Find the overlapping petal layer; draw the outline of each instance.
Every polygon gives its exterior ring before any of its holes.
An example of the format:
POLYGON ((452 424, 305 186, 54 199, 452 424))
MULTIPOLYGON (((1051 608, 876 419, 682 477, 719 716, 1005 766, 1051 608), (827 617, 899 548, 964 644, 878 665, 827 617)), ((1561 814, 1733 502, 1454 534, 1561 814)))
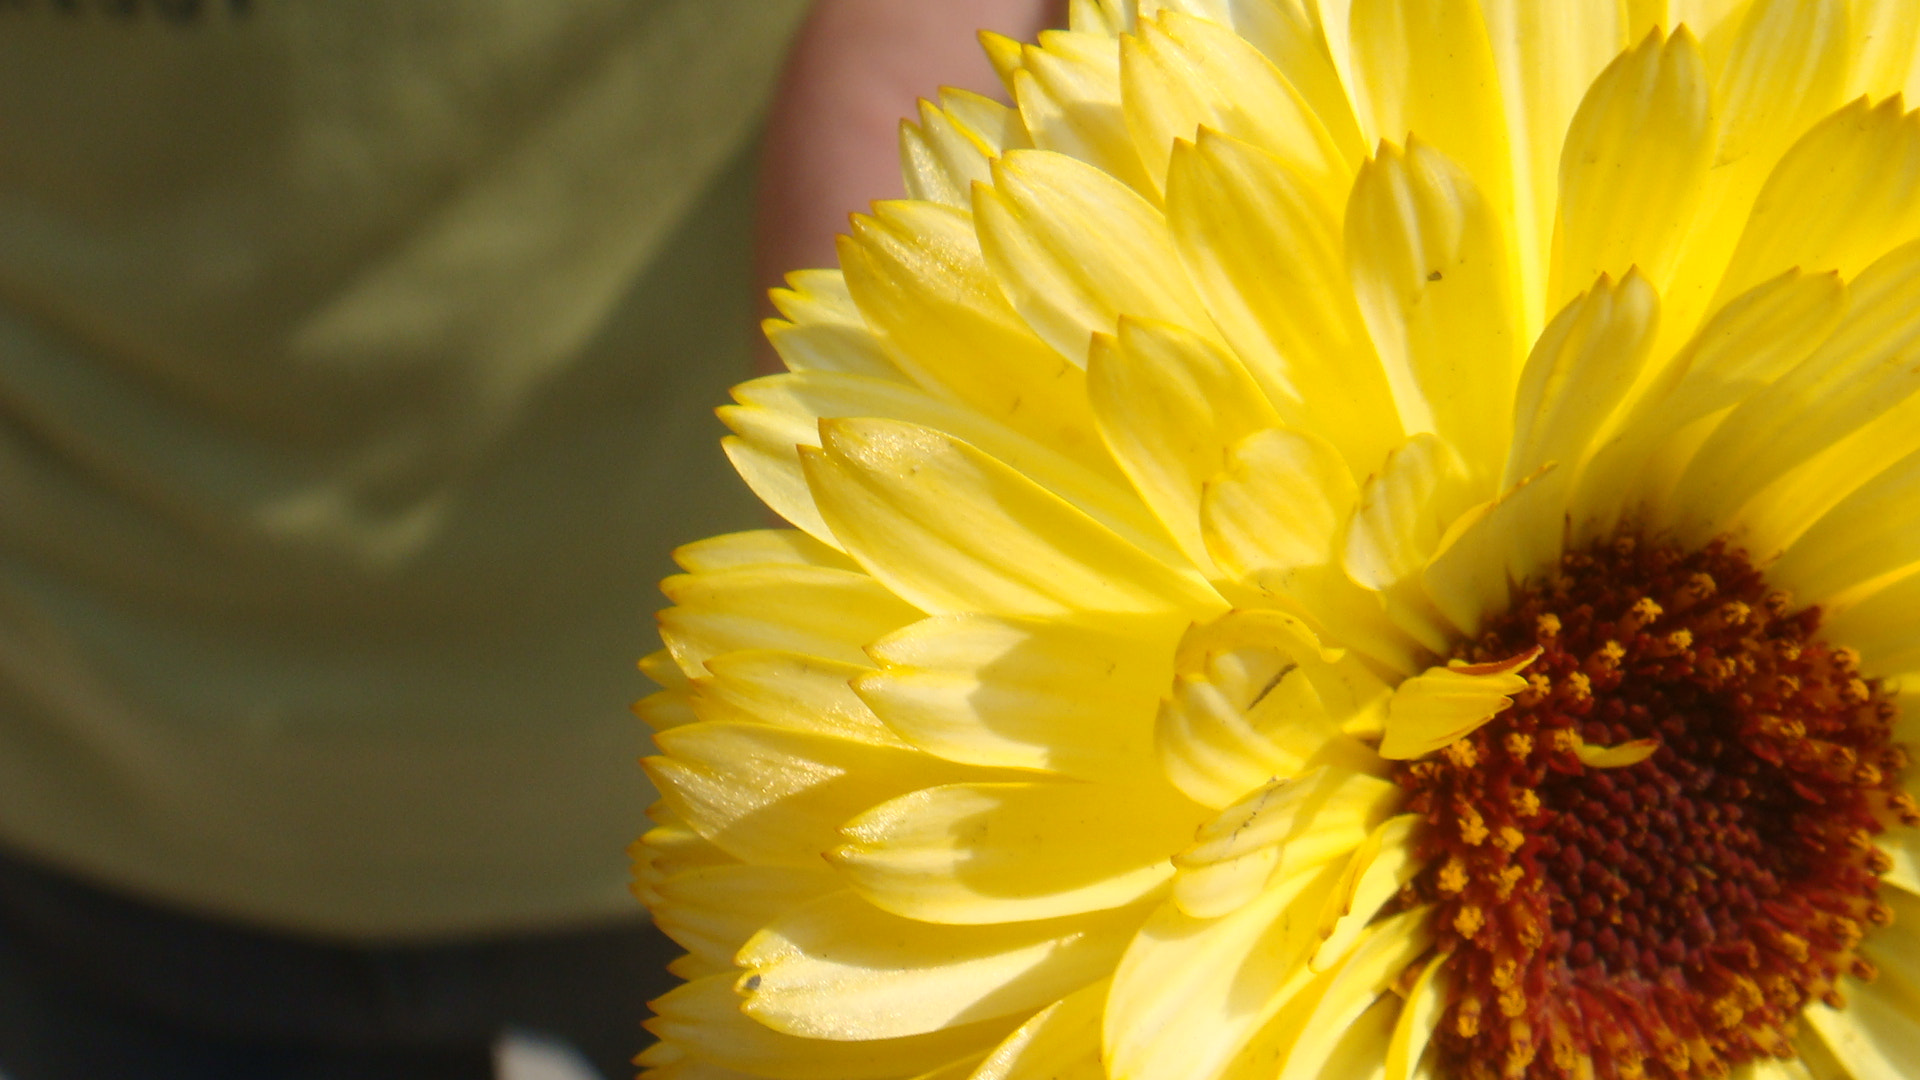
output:
MULTIPOLYGON (((1570 549, 1617 533, 1737 542, 1885 686, 1920 674, 1920 121, 1900 95, 1920 91, 1920 5, 1900 0, 1073 0, 1070 26, 1030 44, 985 40, 1013 105, 951 91, 902 128, 908 200, 877 205, 841 243, 841 270, 792 274, 767 333, 792 372, 741 386, 727 450, 756 494, 796 528, 712 539, 681 550, 643 716, 659 730, 660 823, 639 847, 637 889, 688 954, 644 1062, 655 1080, 862 1078, 1197 1080, 1438 1075, 1431 1037, 1452 991, 1428 908, 1407 904, 1424 817, 1404 812, 1393 764, 1447 748, 1529 691, 1528 656, 1452 668, 1443 659, 1570 549)), ((1893 922, 1861 947, 1880 975, 1806 1011, 1794 1060, 1740 1063, 1741 1079, 1920 1076, 1920 837, 1897 824, 1876 837, 1893 922)), ((1650 746, 1577 746, 1587 768, 1630 767, 1650 746)))

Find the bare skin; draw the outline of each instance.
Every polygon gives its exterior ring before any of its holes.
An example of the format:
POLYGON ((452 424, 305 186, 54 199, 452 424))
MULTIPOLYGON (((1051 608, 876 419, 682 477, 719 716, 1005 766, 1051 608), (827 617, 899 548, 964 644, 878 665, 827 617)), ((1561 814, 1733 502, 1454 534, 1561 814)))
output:
MULTIPOLYGON (((1023 41, 1062 21, 1062 0, 818 0, 797 36, 767 122, 756 223, 755 278, 760 290, 779 285, 787 270, 834 265, 833 236, 846 230, 847 215, 875 200, 902 196, 897 127, 919 97, 933 98, 942 85, 998 94, 1000 86, 978 43, 977 30, 989 29, 1023 41)), ((762 370, 778 370, 771 349, 762 349, 762 370)))

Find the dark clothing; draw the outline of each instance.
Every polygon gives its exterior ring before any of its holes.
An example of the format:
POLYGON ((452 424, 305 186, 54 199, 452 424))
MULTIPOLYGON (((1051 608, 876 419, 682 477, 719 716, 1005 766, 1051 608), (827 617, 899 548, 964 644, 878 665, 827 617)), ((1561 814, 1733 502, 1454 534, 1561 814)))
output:
POLYGON ((243 929, 128 900, 32 864, 0 856, 0 1073, 12 1080, 477 1080, 493 1076, 492 1046, 508 1027, 551 1036, 574 1045, 611 1080, 632 1076, 631 1058, 650 1039, 639 1026, 647 1001, 672 986, 663 964, 678 951, 652 927, 634 924, 446 945, 350 946, 243 929))

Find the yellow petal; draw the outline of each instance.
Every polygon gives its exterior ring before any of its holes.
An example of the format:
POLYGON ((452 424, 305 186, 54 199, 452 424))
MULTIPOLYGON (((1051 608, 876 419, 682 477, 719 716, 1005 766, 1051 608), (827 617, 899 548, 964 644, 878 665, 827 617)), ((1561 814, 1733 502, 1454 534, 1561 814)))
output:
POLYGON ((1343 960, 1378 913, 1426 866, 1415 854, 1414 842, 1422 820, 1418 814, 1403 814, 1379 823, 1350 858, 1340 883, 1322 914, 1320 931, 1323 939, 1309 963, 1315 972, 1327 971, 1343 960))
POLYGON ((1738 1080, 1853 1080, 1852 1074, 1834 1058, 1821 1039, 1803 1025, 1799 1034, 1792 1042, 1797 1058, 1789 1061, 1763 1059, 1746 1067, 1752 1071, 1750 1076, 1741 1076, 1738 1069, 1733 1075, 1738 1080))
POLYGON ((1095 336, 1087 371, 1087 390, 1105 442, 1142 496, 1197 566, 1212 576, 1212 562, 1202 538, 1199 508, 1203 484, 1228 465, 1228 447, 1244 436, 1273 426, 1278 419, 1257 385, 1233 357, 1200 336, 1172 324, 1122 318, 1117 336, 1095 336))
POLYGON ((1322 701, 1337 715, 1344 716, 1386 690, 1384 682, 1345 662, 1345 651, 1324 645, 1304 620, 1283 612, 1258 608, 1234 611, 1207 623, 1194 625, 1181 640, 1176 657, 1177 669, 1184 674, 1204 674, 1213 679, 1231 678, 1233 695, 1248 709, 1255 709, 1254 697, 1275 690, 1277 673, 1289 666, 1300 668, 1313 684, 1322 701), (1281 658, 1277 661, 1255 654, 1269 650, 1281 658))
POLYGON ((778 416, 765 410, 723 408, 716 411, 736 434, 723 438, 722 447, 734 469, 758 499, 782 519, 822 543, 837 546, 828 527, 820 517, 799 470, 796 447, 802 434, 787 429, 778 416))
POLYGON ((1585 461, 1591 442, 1639 376, 1653 343, 1659 308, 1657 295, 1645 277, 1632 270, 1617 284, 1604 277, 1555 316, 1536 343, 1521 374, 1514 405, 1513 438, 1500 486, 1507 489, 1552 460, 1574 471, 1585 461))
POLYGON ((1512 704, 1511 697, 1527 687, 1527 680, 1518 673, 1540 656, 1541 649, 1536 646, 1509 659, 1486 664, 1432 669, 1402 683, 1395 691, 1389 710, 1386 733, 1380 748, 1380 755, 1391 760, 1407 760, 1424 756, 1470 733, 1512 704))
POLYGON ((1450 525, 1420 579, 1433 607, 1466 637, 1478 635, 1484 620, 1508 607, 1512 585, 1532 579, 1553 568, 1561 553, 1561 528, 1568 496, 1568 473, 1550 460, 1494 499, 1469 510, 1450 525))
POLYGON ((666 877, 654 885, 656 899, 650 906, 656 925, 678 944, 703 959, 724 967, 731 966, 735 952, 754 934, 783 912, 845 887, 845 883, 826 866, 800 867, 730 865, 696 868, 666 877))
POLYGON ((1920 671, 1920 627, 1913 618, 1914 610, 1920 610, 1920 576, 1909 575, 1852 604, 1823 622, 1823 635, 1860 651, 1864 671, 1889 675, 1920 671))
MULTIPOLYGON (((722 418, 738 431, 752 430, 755 444, 773 457, 785 483, 799 483, 805 511, 820 519, 801 475, 798 448, 820 446, 820 421, 847 417, 894 419, 932 428, 965 442, 1014 469, 1161 559, 1180 560, 1179 550, 1110 464, 1103 473, 1072 459, 1043 442, 1027 436, 974 410, 911 385, 826 373, 806 373, 756 379, 732 389, 739 406, 721 410, 722 418)), ((814 537, 837 548, 840 542, 821 521, 814 537)))
POLYGON ((1753 0, 1741 21, 1726 60, 1718 73, 1716 96, 1722 121, 1718 161, 1728 164, 1749 157, 1770 161, 1816 118, 1838 106, 1846 77, 1850 39, 1847 0, 1753 0))
POLYGON ((1184 627, 1184 619, 1102 617, 1098 624, 970 615, 927 618, 875 642, 868 650, 882 670, 857 678, 852 688, 892 729, 929 753, 967 763, 1039 770, 1094 780, 1135 780, 1157 769, 1152 745, 1154 716, 1172 675, 1173 646, 1184 627))
POLYGON ((1330 860, 1357 848, 1398 802, 1398 789, 1392 782, 1336 766, 1320 766, 1298 776, 1276 779, 1252 791, 1234 805, 1227 807, 1194 834, 1194 843, 1173 857, 1175 867, 1192 869, 1233 860, 1263 848, 1284 844, 1288 870, 1301 870, 1330 860))
POLYGON ((1838 440, 1754 498, 1740 513, 1751 553, 1780 552, 1865 481, 1895 467, 1904 457, 1920 451, 1920 394, 1911 394, 1838 440))
POLYGON ((1720 145, 1686 250, 1662 296, 1669 313, 1668 327, 1675 343, 1691 333, 1707 310, 1761 186, 1786 148, 1817 118, 1836 108, 1846 67, 1847 40, 1845 0, 1749 0, 1691 25, 1702 34, 1709 67, 1715 78, 1715 112, 1720 124, 1720 145))
POLYGON ((849 822, 842 831, 844 841, 828 858, 872 905, 896 914, 932 923, 997 923, 1050 918, 1116 908, 1136 902, 1174 876, 1166 854, 1181 847, 1207 812, 1163 784, 1156 789, 1064 782, 953 785, 917 791, 874 808, 849 822))
POLYGON ((976 1054, 919 1075, 912 1080, 969 1080, 986 1056, 983 1054, 976 1054))
POLYGON ((702 867, 735 864, 734 858, 696 832, 661 802, 649 808, 649 817, 659 823, 642 835, 639 853, 630 852, 656 875, 656 880, 675 873, 702 867))
POLYGON ((1231 27, 1267 57, 1302 97, 1350 164, 1356 167, 1367 151, 1368 140, 1362 135, 1351 100, 1317 23, 1323 16, 1305 4, 1242 3, 1226 0, 1220 13, 1202 12, 1198 13, 1231 27))
POLYGON ((1303 432, 1271 428, 1250 435, 1228 449, 1226 470, 1207 484, 1202 495, 1200 514, 1205 542, 1213 559, 1227 574, 1244 581, 1258 577, 1263 584, 1282 588, 1288 571, 1326 565, 1337 561, 1336 540, 1358 497, 1358 490, 1340 455, 1327 442, 1303 432))
POLYGON ((643 674, 667 690, 684 690, 689 684, 688 676, 678 666, 664 648, 642 657, 637 665, 643 674))
POLYGON ((1301 621, 1274 610, 1237 611, 1188 635, 1171 694, 1163 704, 1156 725, 1156 745, 1165 775, 1197 802, 1222 808, 1273 777, 1295 775, 1311 761, 1331 761, 1347 743, 1340 733, 1353 716, 1376 706, 1377 679, 1356 663, 1330 661, 1301 621))
POLYGON ((961 131, 985 149, 989 156, 996 156, 1010 149, 1031 148, 1031 140, 1016 110, 993 99, 965 89, 942 88, 939 95, 942 106, 949 117, 961 131))
POLYGON ((1291 1048, 1278 1080, 1299 1080, 1320 1075, 1343 1034, 1368 1010, 1398 976, 1430 946, 1432 910, 1425 907, 1400 913, 1372 927, 1356 950, 1338 970, 1291 1048))
POLYGON ((1021 68, 1009 84, 1024 124, 1036 148, 1062 153, 1091 165, 1145 195, 1153 194, 1157 186, 1141 161, 1126 126, 1121 96, 1118 48, 1114 39, 1106 34, 1052 31, 1040 34, 1040 43, 1019 49, 1021 68))
POLYGON ((1889 856, 1893 866, 1882 875, 1882 881, 1893 886, 1910 897, 1920 898, 1920 831, 1904 826, 1895 826, 1875 839, 1876 846, 1889 856))
POLYGON ((694 722, 698 719, 692 708, 691 702, 685 690, 675 689, 662 691, 642 698, 631 706, 635 715, 654 730, 663 730, 694 722))
MULTIPOLYGON (((1495 69, 1498 73, 1506 126, 1513 151, 1514 241, 1518 256, 1516 265, 1523 283, 1523 312, 1549 312, 1559 305, 1543 293, 1554 226, 1562 145, 1577 107, 1599 73, 1628 40, 1621 5, 1606 3, 1541 4, 1534 0, 1480 0, 1495 69)), ((1600 272, 1598 268, 1578 279, 1587 282, 1600 272)), ((1564 196, 1559 208, 1566 213, 1564 196)))
POLYGON ((1109 984, 1104 980, 1077 991, 1042 1010, 995 1048, 974 1074, 971 1080, 1108 1080, 1101 1059, 1101 1022, 1109 984))
POLYGON ((1035 336, 1002 295, 979 251, 970 211, 927 203, 887 202, 875 204, 872 216, 854 216, 852 236, 840 238, 840 259, 853 300, 913 380, 1091 467, 1109 469, 1085 401, 1084 373, 1035 336))
POLYGON ((1920 345, 1920 321, 1912 316, 1920 302, 1920 242, 1899 248, 1871 266, 1851 287, 1853 301, 1846 320, 1806 361, 1746 399, 1699 449, 1672 496, 1684 535, 1703 537, 1732 527, 1735 513, 1762 488, 1908 397, 1920 384, 1920 372, 1910 360, 1920 345))
POLYGON ((1017 74, 1024 69, 1026 45, 1018 40, 990 31, 979 32, 978 39, 989 64, 993 67, 1005 90, 1013 92, 1017 74))
POLYGON ((1256 789, 1198 829, 1194 844, 1174 856, 1172 863, 1182 871, 1175 881, 1174 900, 1183 912, 1199 919, 1222 916, 1254 900, 1273 874, 1287 877, 1338 858, 1360 845, 1372 827, 1399 803, 1399 790, 1389 782, 1335 765, 1321 765, 1302 775, 1275 780, 1256 789))
POLYGON ((1168 904, 1148 920, 1128 949, 1115 974, 1104 1021, 1104 1041, 1109 1072, 1113 1077, 1161 1080, 1214 1080, 1231 1062, 1243 1045, 1312 978, 1303 961, 1317 939, 1314 917, 1340 874, 1337 865, 1274 882, 1257 900, 1218 920, 1195 920, 1168 904))
POLYGON ((863 645, 918 618, 920 613, 862 573, 825 567, 764 565, 717 572, 672 576, 661 582, 661 589, 677 607, 658 613, 662 639, 684 671, 698 671, 710 657, 742 649, 780 649, 854 664, 864 663, 863 645))
POLYGON ((1216 22, 1168 12, 1141 23, 1137 33, 1120 40, 1121 80, 1127 123, 1143 162, 1155 180, 1165 177, 1175 139, 1191 140, 1202 125, 1272 152, 1309 188, 1328 201, 1342 197, 1350 185, 1351 164, 1305 101, 1281 73, 1244 38, 1216 22))
POLYGON ((788 288, 772 290, 769 295, 783 318, 764 320, 761 328, 788 369, 834 371, 896 381, 904 379, 884 345, 860 315, 848 294, 842 273, 837 270, 807 270, 787 274, 788 288))
POLYGON ((1916 48, 1920 46, 1920 9, 1902 0, 1857 0, 1852 6, 1852 28, 1857 44, 1847 90, 1843 96, 1849 98, 1867 94, 1876 99, 1905 91, 1907 98, 1916 98, 1920 87, 1914 80, 1920 69, 1916 62, 1916 48))
POLYGON ((1411 988, 1395 1024, 1387 1049, 1385 1067, 1385 1080, 1412 1080, 1449 998, 1447 971, 1448 955, 1439 955, 1430 960, 1411 988))
POLYGON ((1274 845, 1254 849, 1234 858, 1183 870, 1175 880, 1172 896, 1175 904, 1183 913, 1196 918, 1209 919, 1228 915, 1256 899, 1281 863, 1283 851, 1274 845))
POLYGON ((1872 108, 1861 98, 1819 122, 1787 152, 1762 187, 1717 294, 1717 299, 1729 298, 1790 267, 1809 272, 1832 269, 1851 279, 1889 249, 1913 237, 1920 226, 1920 113, 1905 113, 1899 99, 1889 99, 1872 108))
POLYGON ((783 1035, 745 1016, 733 987, 739 973, 730 971, 688 983, 651 1003, 656 1016, 645 1027, 666 1042, 677 1045, 719 1066, 779 1080, 887 1080, 917 1074, 993 1045, 1014 1025, 1009 1019, 996 1019, 910 1037, 859 1042, 833 1042, 783 1035))
POLYGON ((1801 603, 1827 605, 1851 589, 1920 562, 1920 454, 1910 455, 1842 500, 1798 538, 1768 571, 1769 580, 1790 589, 1801 603))
POLYGON ((698 833, 735 857, 754 863, 811 868, 820 865, 820 854, 840 844, 839 827, 862 811, 915 789, 994 776, 915 752, 756 724, 703 722, 658 733, 655 738, 665 754, 643 762, 667 805, 698 833))
POLYGON ((969 207, 971 183, 988 179, 988 154, 968 137, 935 105, 923 98, 919 103, 919 123, 902 120, 900 132, 901 167, 908 198, 959 208, 969 207))
POLYGON ((989 160, 1007 149, 1031 145, 1016 112, 985 97, 965 91, 942 90, 940 107, 924 100, 919 103, 920 123, 903 122, 901 132, 902 173, 910 197, 961 209, 969 208, 971 184, 990 179, 989 160))
MULTIPOLYGON (((1344 1077, 1353 1080, 1384 1080, 1384 1064, 1381 1057, 1381 1047, 1389 1040, 1401 1010, 1399 998, 1386 993, 1378 998, 1336 1036, 1337 1041, 1322 1060, 1321 1075, 1325 1077, 1344 1077)), ((1244 1080, 1265 1080, 1271 1073, 1258 1071, 1244 1080)))
POLYGON ((1092 333, 1112 333, 1121 314, 1158 319, 1204 331, 1208 325, 1204 309, 1176 258, 1162 213, 1122 183, 1095 168, 1063 154, 1033 150, 1011 152, 994 162, 995 185, 975 187, 974 210, 981 248, 1005 296, 1042 338, 1075 364, 1084 364, 1092 333))
POLYGON ((1915 1016, 1911 1003, 1879 984, 1848 983, 1843 990, 1848 1002, 1842 1011, 1815 1001, 1802 1013, 1808 1023, 1846 1067, 1855 1080, 1906 1080, 1920 1073, 1920 1019, 1915 1016))
POLYGON ((1277 429, 1252 435, 1230 450, 1229 469, 1207 484, 1200 503, 1203 537, 1218 566, 1241 584, 1257 588, 1310 617, 1332 638, 1366 654, 1392 670, 1411 673, 1417 648, 1388 618, 1379 597, 1356 584, 1343 569, 1342 530, 1359 496, 1339 452, 1317 438, 1300 431, 1277 429))
POLYGON ((1555 308, 1602 273, 1619 279, 1636 266, 1659 287, 1668 280, 1704 190, 1717 141, 1707 69, 1693 36, 1683 28, 1668 40, 1656 32, 1619 57, 1593 82, 1572 119, 1559 165, 1559 214, 1555 233, 1550 302, 1555 308))
POLYGON ((1363 115, 1372 119, 1365 127, 1379 139, 1399 141, 1413 135, 1462 167, 1500 220, 1511 219, 1512 181, 1509 139, 1500 81, 1479 0, 1352 0, 1351 11, 1355 97, 1363 115))
POLYGON ((1068 7, 1068 25, 1070 29, 1112 37, 1131 30, 1136 12, 1132 2, 1117 3, 1112 0, 1070 0, 1068 7))
POLYGON ((1401 436, 1398 413, 1349 281, 1341 237, 1341 199, 1329 200, 1309 189, 1278 159, 1251 145, 1203 130, 1196 142, 1175 148, 1168 177, 1167 214, 1172 237, 1216 324, 1289 425, 1309 430, 1339 447, 1356 473, 1371 471, 1401 436))
POLYGON ((1404 152, 1387 143, 1361 171, 1349 203, 1346 221, 1346 249, 1354 290, 1387 374, 1406 430, 1436 432, 1458 451, 1474 476, 1492 477, 1506 448, 1514 377, 1523 346, 1507 252, 1496 211, 1462 168, 1422 141, 1412 140, 1404 152))
POLYGON ((856 570, 857 565, 837 551, 796 530, 784 529, 765 529, 719 535, 683 545, 672 552, 676 564, 689 573, 700 573, 762 565, 797 565, 856 570))
POLYGON ((867 665, 846 663, 784 650, 752 649, 719 654, 705 662, 710 674, 695 681, 690 704, 701 719, 713 722, 746 721, 807 731, 904 749, 909 745, 882 723, 854 693, 850 681, 873 670, 867 665))
POLYGON ((1582 491, 1573 504, 1581 510, 1573 522, 1576 544, 1610 532, 1618 520, 1663 493, 1679 469, 1661 450, 1680 430, 1742 399, 1804 359, 1839 321, 1846 307, 1846 291, 1837 274, 1802 275, 1792 270, 1747 292, 1719 310, 1684 347, 1648 394, 1642 397, 1608 443, 1597 452, 1580 479, 1582 491), (1646 476, 1651 463, 1660 475, 1646 476))
POLYGON ((1191 570, 1183 571, 1152 557, 1014 470, 942 432, 879 419, 822 422, 823 450, 809 451, 805 461, 811 490, 833 532, 861 564, 896 593, 935 613, 976 611, 997 614, 1063 614, 1079 611, 1215 611, 1224 606, 1191 570))
POLYGON ((1646 760, 1659 750, 1661 743, 1656 739, 1638 739, 1607 747, 1581 743, 1576 749, 1576 754, 1583 766, 1592 769, 1609 769, 1629 767, 1646 760))
POLYGON ((818 1039, 853 1040, 896 1038, 998 1017, 1025 1016, 1066 994, 1104 977, 1114 966, 1144 912, 1129 909, 1046 921, 982 926, 952 926, 918 923, 875 909, 849 892, 828 895, 785 914, 745 944, 736 961, 752 973, 742 980, 747 1014, 777 1031, 818 1039))
MULTIPOLYGON (((752 1075, 714 1065, 695 1059, 688 1059, 657 1068, 650 1068, 639 1074, 641 1080, 754 1080, 752 1075)), ((635 1064, 644 1066, 648 1063, 636 1060, 635 1064)))
POLYGON ((1343 562, 1349 574, 1361 585, 1376 590, 1385 590, 1417 574, 1440 541, 1444 523, 1451 520, 1460 485, 1456 465, 1443 443, 1430 434, 1412 436, 1390 456, 1383 468, 1365 483, 1347 533, 1343 562))
POLYGON ((1876 929, 1861 947, 1862 953, 1882 971, 1887 973, 1887 989, 1893 994, 1907 999, 1910 1007, 1913 992, 1920 989, 1920 926, 1920 897, 1903 889, 1893 889, 1883 893, 1884 901, 1893 913, 1893 925, 1876 929))
POLYGON ((1443 653, 1452 641, 1419 578, 1442 539, 1444 526, 1456 517, 1468 487, 1457 458, 1436 435, 1424 433, 1414 436, 1389 456, 1384 466, 1363 485, 1358 503, 1346 531, 1341 561, 1349 577, 1361 587, 1379 592, 1394 623, 1431 652, 1443 653))

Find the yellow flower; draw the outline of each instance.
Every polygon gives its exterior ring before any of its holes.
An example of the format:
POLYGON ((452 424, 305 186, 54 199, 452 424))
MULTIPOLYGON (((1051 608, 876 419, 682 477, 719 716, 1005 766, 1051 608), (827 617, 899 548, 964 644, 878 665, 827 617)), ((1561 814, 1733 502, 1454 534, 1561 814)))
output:
POLYGON ((1899 0, 1075 0, 1070 31, 986 44, 1018 108, 948 92, 902 134, 909 200, 879 204, 842 240, 839 270, 795 273, 767 330, 792 372, 738 387, 727 448, 747 483, 796 529, 723 536, 682 548, 643 715, 658 728, 659 821, 638 850, 637 890, 687 952, 642 1061, 656 1080, 1524 1078, 1538 1080, 1920 1077, 1920 841, 1895 692, 1920 671, 1920 123, 1899 96, 1919 80, 1920 4, 1899 0))

